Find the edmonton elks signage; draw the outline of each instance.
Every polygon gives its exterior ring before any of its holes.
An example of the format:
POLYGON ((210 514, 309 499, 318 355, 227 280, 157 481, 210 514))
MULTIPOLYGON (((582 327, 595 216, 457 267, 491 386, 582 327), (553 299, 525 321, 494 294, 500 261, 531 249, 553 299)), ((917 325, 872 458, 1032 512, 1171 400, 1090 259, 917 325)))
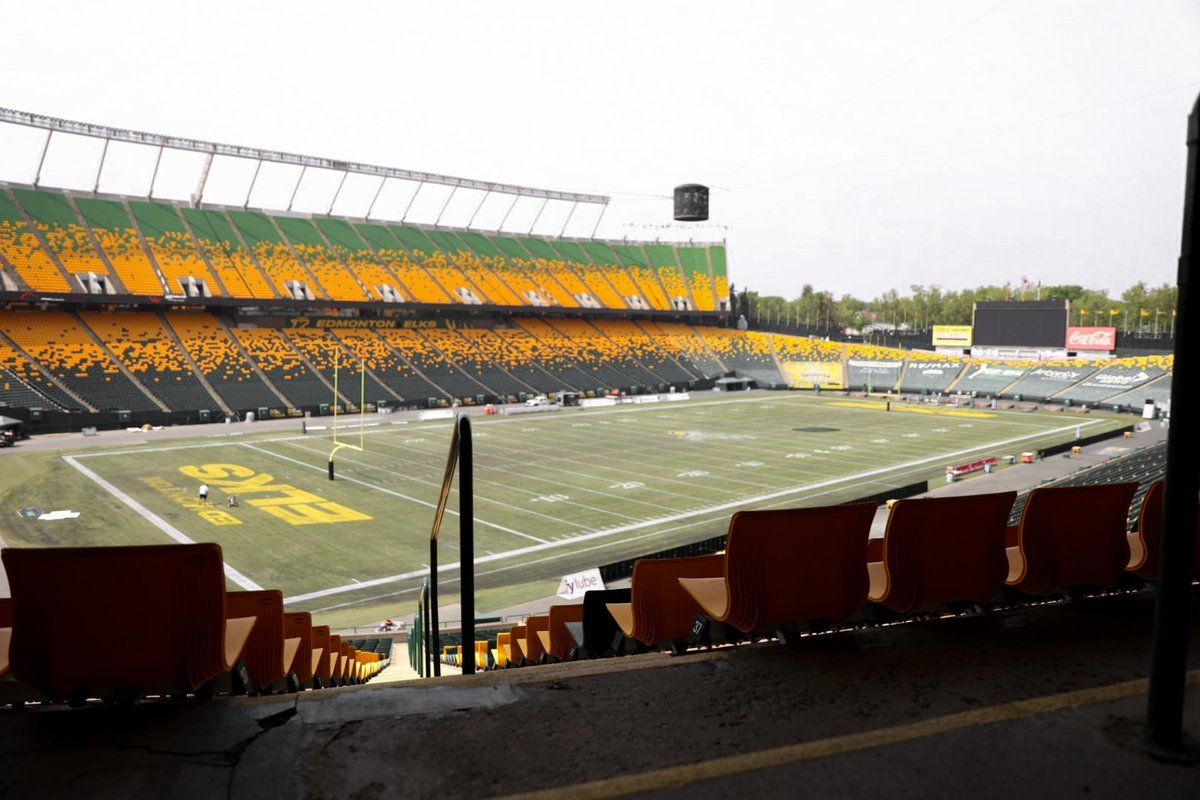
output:
POLYGON ((1116 327, 1068 327, 1066 331, 1066 340, 1065 345, 1068 350, 1095 350, 1110 351, 1115 349, 1116 327))

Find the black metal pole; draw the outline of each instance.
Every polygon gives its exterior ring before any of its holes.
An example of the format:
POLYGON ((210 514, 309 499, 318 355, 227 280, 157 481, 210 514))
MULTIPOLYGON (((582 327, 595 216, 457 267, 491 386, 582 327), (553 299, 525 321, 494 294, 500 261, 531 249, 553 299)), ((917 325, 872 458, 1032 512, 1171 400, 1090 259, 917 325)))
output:
POLYGON ((428 677, 432 675, 432 650, 431 652, 432 639, 430 627, 428 582, 423 593, 424 612, 422 616, 423 635, 424 667, 424 673, 423 677, 428 677))
POLYGON ((470 419, 465 413, 458 418, 459 432, 460 549, 461 592, 463 657, 462 674, 475 674, 475 619, 474 596, 473 513, 473 452, 470 419))
POLYGON ((437 539, 430 537, 430 620, 431 632, 429 645, 433 653, 433 675, 440 678, 441 653, 438 616, 437 577, 438 570, 437 557, 437 539))
POLYGON ((1171 750, 1183 748, 1182 721, 1189 628, 1190 584, 1196 533, 1197 502, 1200 480, 1193 456, 1189 451, 1200 439, 1197 415, 1184 402, 1185 387, 1197 368, 1190 365, 1200 347, 1200 329, 1187 316, 1196 305, 1191 273, 1193 255, 1197 252, 1198 229, 1195 218, 1200 202, 1200 180, 1196 177, 1200 162, 1200 101, 1198 97, 1189 119, 1187 140, 1188 154, 1182 243, 1178 271, 1177 317, 1166 468, 1163 529, 1161 539, 1147 713, 1147 734, 1152 744, 1171 750))

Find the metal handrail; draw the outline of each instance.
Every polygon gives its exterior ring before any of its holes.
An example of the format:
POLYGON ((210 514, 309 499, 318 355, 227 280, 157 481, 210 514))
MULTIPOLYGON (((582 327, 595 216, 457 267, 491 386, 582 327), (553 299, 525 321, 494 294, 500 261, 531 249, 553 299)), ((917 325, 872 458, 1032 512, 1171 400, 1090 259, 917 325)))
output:
POLYGON ((437 544, 455 473, 459 473, 460 580, 462 615, 461 627, 464 655, 460 666, 463 674, 475 674, 474 645, 475 637, 473 527, 473 454, 470 417, 461 412, 455 420, 447 461, 430 535, 428 614, 427 618, 430 631, 426 646, 433 655, 433 675, 440 676, 440 643, 437 600, 438 555, 437 544))

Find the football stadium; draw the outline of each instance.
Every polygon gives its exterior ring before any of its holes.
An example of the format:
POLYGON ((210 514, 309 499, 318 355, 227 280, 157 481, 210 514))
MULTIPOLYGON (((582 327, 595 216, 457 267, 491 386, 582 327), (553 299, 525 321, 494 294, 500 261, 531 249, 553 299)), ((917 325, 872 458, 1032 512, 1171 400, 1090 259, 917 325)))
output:
MULTIPOLYGON (((430 143, 428 165, 347 94, 351 126, 319 118, 339 100, 308 93, 312 148, 267 119, 150 103, 70 103, 70 91, 39 109, 0 108, 0 795, 7 797, 668 797, 765 796, 1194 797, 1200 795, 1199 529, 1194 400, 1196 290, 1188 278, 1195 246, 1200 124, 1194 81, 985 131, 984 139, 1127 103, 1159 103, 1172 136, 1136 128, 1147 148, 1174 148, 1163 217, 1127 237, 1166 237, 1179 262, 1118 270, 1123 294, 1111 296, 1074 263, 1073 235, 1112 250, 1125 234, 1095 219, 1071 229, 1064 210, 1053 246, 1036 223, 999 233, 930 222, 930 234, 1016 254, 1022 237, 1065 255, 1058 265, 964 266, 885 255, 876 236, 756 222, 731 198, 743 189, 687 181, 736 171, 749 152, 713 146, 710 162, 630 124, 627 146, 655 149, 674 177, 654 193, 591 190, 616 179, 600 150, 557 166, 496 134, 494 167, 440 121, 408 116, 403 141, 430 143), (856 289, 834 264, 869 263, 871 289, 856 289), (797 254, 775 273, 774 234, 797 254), (432 171, 459 152, 469 176, 432 171)), ((875 61, 793 136, 807 136, 971 38, 1022 15, 1002 2, 965 11, 920 4, 923 35, 875 61)), ((295 88, 283 78, 221 89, 280 115, 295 88)), ((843 11, 777 7, 779 20, 841 27, 843 11)), ((528 84, 506 100, 523 106, 554 79, 503 66, 528 84)), ((908 145, 884 157, 953 149, 969 134, 908 145)), ((889 227, 882 183, 865 206, 889 227)), ((686 44, 661 38, 662 54, 686 65, 686 44)), ((424 22, 463 22, 449 10, 419 10, 424 22)), ((791 191, 770 181, 748 184, 771 198, 791 191)), ((585 12, 555 9, 557 25, 580 23, 585 12)), ((510 119, 480 95, 500 129, 510 119)), ((580 52, 602 57, 589 33, 580 52)))

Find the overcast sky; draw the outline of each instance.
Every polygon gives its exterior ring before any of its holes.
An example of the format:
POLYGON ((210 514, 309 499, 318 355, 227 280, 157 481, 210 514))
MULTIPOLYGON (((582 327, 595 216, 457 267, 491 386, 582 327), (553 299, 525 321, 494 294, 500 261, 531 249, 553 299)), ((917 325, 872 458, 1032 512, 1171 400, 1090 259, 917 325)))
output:
MULTIPOLYGON (((698 239, 729 238, 732 281, 769 293, 797 294, 803 284, 868 297, 915 282, 952 288, 1029 279, 1120 290, 1136 280, 1173 281, 1180 242, 1187 114, 1200 88, 1200 4, 1194 0, 979 0, 847 2, 370 3, 108 2, 10 3, 0 27, 0 106, 91 122, 532 186, 613 194, 597 235, 613 238, 675 237, 668 196, 674 184, 695 181, 712 185, 712 223, 690 233, 698 239)), ((97 148, 65 139, 50 153, 44 183, 90 187, 97 148)), ((30 181, 40 141, 31 130, 0 133, 0 179, 30 181)), ((147 156, 132 149, 111 151, 101 190, 144 193, 147 156)), ((211 200, 240 203, 251 174, 234 163, 213 176, 211 200)), ((164 166, 159 193, 185 198, 195 184, 195 162, 182 157, 164 166)), ((287 205, 293 174, 282 169, 259 178, 254 205, 287 205)), ((350 184, 336 211, 362 214, 375 184, 350 184)), ((431 188, 419 195, 411 216, 431 222, 446 194, 431 188)), ((331 190, 317 175, 296 207, 323 211, 331 190)), ((442 221, 464 225, 480 197, 462 192, 442 221)), ((497 226, 508 205, 493 196, 481 210, 475 224, 497 226)), ((597 216, 585 208, 570 219, 567 235, 589 235, 597 216)), ((546 210, 537 230, 556 234, 566 220, 566 207, 546 210)), ((538 204, 522 200, 507 227, 531 225, 538 204)), ((379 206, 402 211, 409 199, 397 186, 379 206)))

